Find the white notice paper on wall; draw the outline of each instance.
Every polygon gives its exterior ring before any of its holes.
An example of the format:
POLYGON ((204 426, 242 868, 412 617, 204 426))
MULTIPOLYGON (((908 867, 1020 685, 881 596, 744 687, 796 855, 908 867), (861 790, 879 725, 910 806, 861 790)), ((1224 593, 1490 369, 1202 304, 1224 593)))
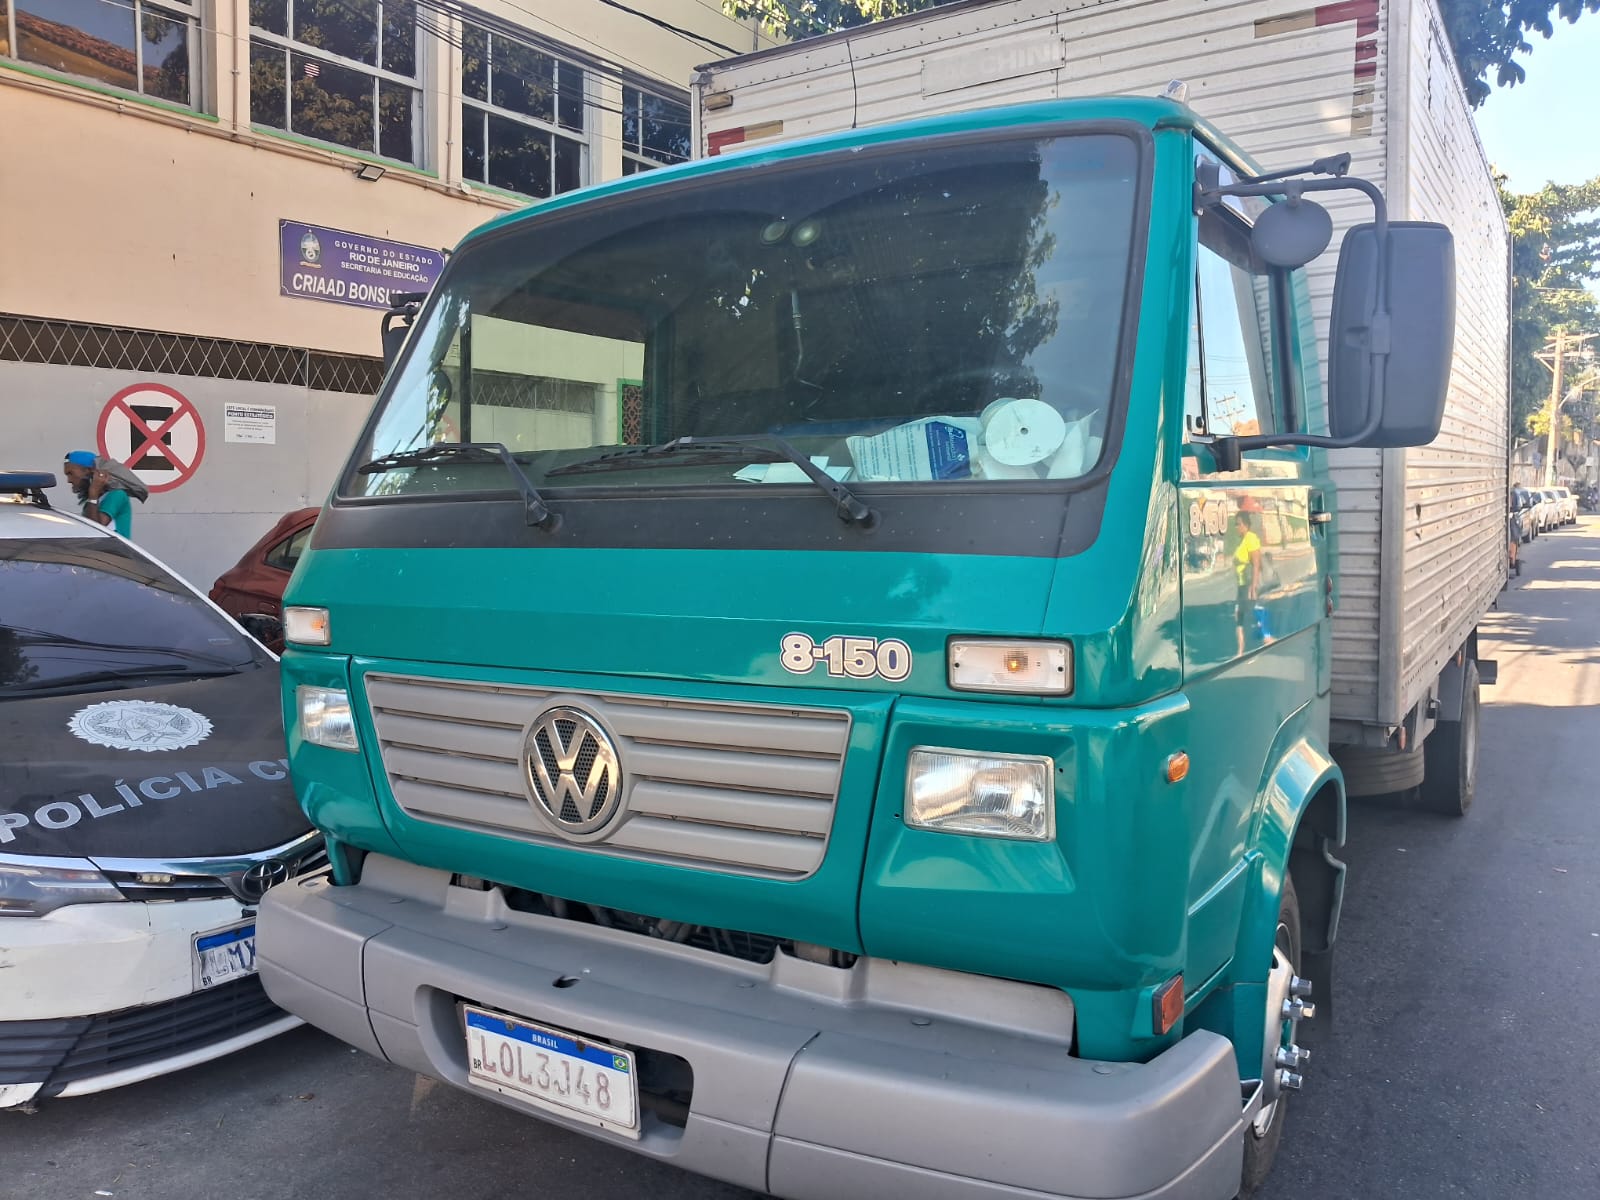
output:
POLYGON ((268 405, 251 405, 225 404, 224 441, 230 443, 276 444, 276 407, 268 405))

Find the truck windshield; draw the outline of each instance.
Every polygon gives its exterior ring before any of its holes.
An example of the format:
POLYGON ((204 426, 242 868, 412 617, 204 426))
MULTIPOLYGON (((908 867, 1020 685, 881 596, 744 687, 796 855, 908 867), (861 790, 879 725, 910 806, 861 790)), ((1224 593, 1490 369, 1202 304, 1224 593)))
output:
POLYGON ((433 445, 504 444, 541 494, 566 488, 655 489, 804 481, 798 466, 758 447, 692 454, 635 452, 683 438, 777 435, 839 481, 930 486, 1076 478, 1098 462, 1115 389, 1139 189, 1139 145, 1120 133, 920 144, 723 173, 574 207, 485 236, 457 255, 361 445, 343 484, 346 495, 375 496, 507 489, 507 467, 492 454, 415 454, 433 445))

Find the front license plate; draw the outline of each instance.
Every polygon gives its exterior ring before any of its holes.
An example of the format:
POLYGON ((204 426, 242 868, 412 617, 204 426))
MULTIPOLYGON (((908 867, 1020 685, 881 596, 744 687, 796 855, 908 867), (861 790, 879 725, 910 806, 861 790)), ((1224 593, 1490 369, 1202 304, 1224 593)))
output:
POLYGON ((256 972, 256 925, 252 921, 193 935, 193 973, 195 990, 203 990, 256 972))
POLYGON ((641 1136, 632 1052, 581 1039, 571 1034, 470 1005, 463 1005, 470 1083, 633 1138, 641 1136))

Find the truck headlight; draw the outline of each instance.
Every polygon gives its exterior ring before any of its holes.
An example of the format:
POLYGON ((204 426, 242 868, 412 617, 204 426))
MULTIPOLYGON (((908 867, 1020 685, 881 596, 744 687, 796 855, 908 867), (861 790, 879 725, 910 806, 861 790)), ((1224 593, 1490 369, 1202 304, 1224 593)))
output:
POLYGON ((1048 756, 983 755, 962 751, 922 747, 911 750, 908 761, 905 821, 910 826, 934 831, 1032 841, 1048 841, 1054 839, 1054 760, 1048 756))
POLYGON ((82 903, 123 901, 125 897, 102 874, 86 861, 73 859, 49 860, 31 860, 0 857, 0 916, 41 917, 58 908, 82 903))
POLYGON ((309 686, 301 686, 296 689, 300 730, 305 740, 310 743, 340 750, 357 751, 359 746, 348 692, 338 689, 309 686))

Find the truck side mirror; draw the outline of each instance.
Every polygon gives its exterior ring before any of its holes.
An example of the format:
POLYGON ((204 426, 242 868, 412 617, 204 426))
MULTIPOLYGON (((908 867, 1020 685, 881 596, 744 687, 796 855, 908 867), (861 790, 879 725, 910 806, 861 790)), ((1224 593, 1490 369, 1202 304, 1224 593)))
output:
POLYGON ((426 293, 393 293, 390 298, 391 307, 383 316, 381 328, 382 349, 386 371, 393 366, 403 347, 412 325, 426 297, 426 293))
POLYGON ((1424 446, 1437 436, 1442 419, 1452 363, 1455 325, 1455 281, 1453 237, 1445 225, 1426 222, 1390 222, 1387 231, 1387 262, 1380 264, 1375 225, 1353 226, 1344 237, 1335 280, 1329 342, 1329 428, 1334 439, 1351 439, 1363 434, 1371 423, 1375 381, 1380 381, 1381 410, 1375 427, 1355 444, 1373 447, 1424 446), (1387 272, 1389 320, 1376 320, 1378 270, 1387 272))

